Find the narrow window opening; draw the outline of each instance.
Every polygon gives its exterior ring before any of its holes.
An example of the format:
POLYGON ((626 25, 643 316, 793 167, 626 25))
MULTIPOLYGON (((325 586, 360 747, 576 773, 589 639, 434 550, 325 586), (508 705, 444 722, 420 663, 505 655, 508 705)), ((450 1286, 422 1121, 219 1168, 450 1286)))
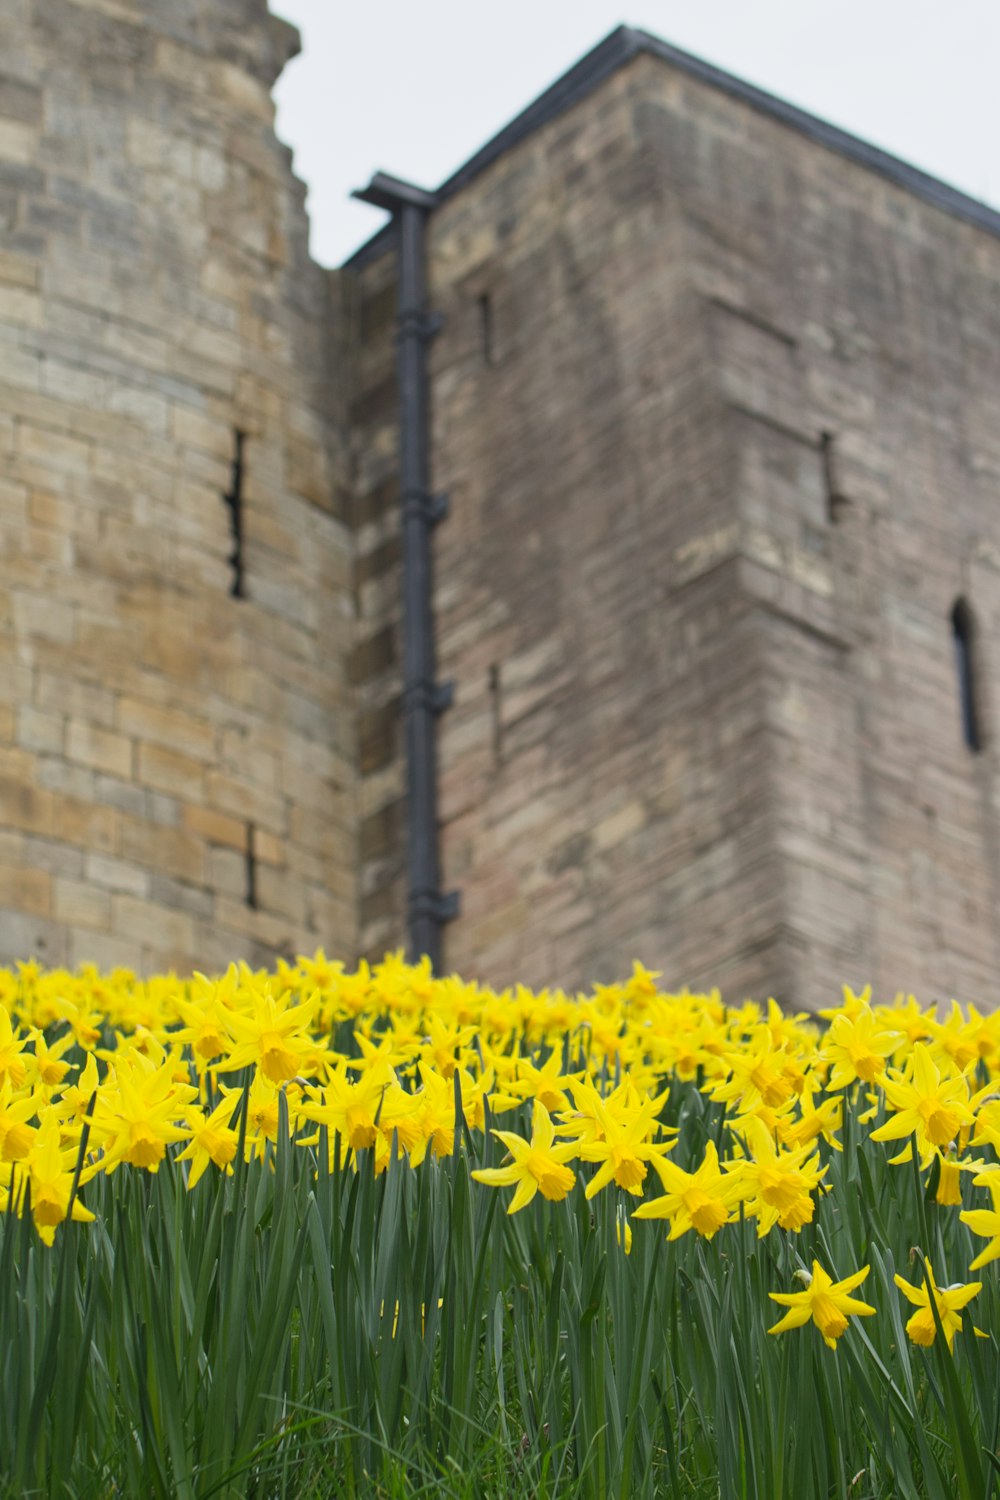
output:
POLYGON ((965 598, 958 598, 951 613, 951 622, 958 682, 963 738, 968 749, 975 753, 982 747, 979 707, 977 703, 975 661, 975 623, 972 611, 965 598))
POLYGON ((849 503, 838 485, 837 466, 835 451, 835 439, 832 433, 825 431, 820 434, 820 453, 826 497, 827 521, 834 525, 839 521, 843 508, 849 503))
POLYGON ((249 821, 246 825, 246 842, 245 853, 246 875, 246 904, 249 908, 254 910, 258 909, 257 884, 257 865, 255 847, 255 825, 249 821))
POLYGON ((478 301, 480 340, 480 347, 483 363, 488 366, 494 365, 494 328, 492 299, 489 293, 484 293, 479 296, 478 301))
POLYGON ((243 498, 244 446, 245 434, 238 429, 234 429, 234 454, 231 464, 230 489, 222 496, 230 512, 230 527, 233 545, 228 559, 231 569, 230 596, 237 598, 245 598, 243 539, 243 498))
POLYGON ((494 662, 489 669, 488 685, 490 696, 492 732, 492 748, 495 767, 500 765, 502 751, 502 706, 500 665, 494 662))

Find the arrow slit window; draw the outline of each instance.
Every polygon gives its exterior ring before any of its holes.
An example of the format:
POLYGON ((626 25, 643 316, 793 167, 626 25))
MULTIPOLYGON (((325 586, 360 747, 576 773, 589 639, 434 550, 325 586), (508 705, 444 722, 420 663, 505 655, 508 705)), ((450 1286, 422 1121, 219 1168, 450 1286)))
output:
POLYGON ((977 700, 976 669, 976 632, 974 615, 967 601, 960 596, 950 613, 962 730, 965 744, 970 751, 977 752, 982 748, 980 706, 977 700))

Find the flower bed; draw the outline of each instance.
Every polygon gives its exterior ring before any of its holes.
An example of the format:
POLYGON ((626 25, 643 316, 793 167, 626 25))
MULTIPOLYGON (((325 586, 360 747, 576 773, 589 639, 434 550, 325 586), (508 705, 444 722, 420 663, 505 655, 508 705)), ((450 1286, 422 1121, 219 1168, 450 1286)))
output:
POLYGON ((984 1496, 1000 1476, 1000 1169, 1000 1018, 953 1006, 945 1013, 853 994, 816 1019, 702 995, 667 995, 639 964, 626 982, 584 994, 496 992, 390 959, 349 973, 320 953, 269 974, 234 966, 221 978, 44 972, 28 964, 0 975, 0 1332, 9 1420, 0 1426, 0 1476, 15 1494, 649 1496, 984 1496))

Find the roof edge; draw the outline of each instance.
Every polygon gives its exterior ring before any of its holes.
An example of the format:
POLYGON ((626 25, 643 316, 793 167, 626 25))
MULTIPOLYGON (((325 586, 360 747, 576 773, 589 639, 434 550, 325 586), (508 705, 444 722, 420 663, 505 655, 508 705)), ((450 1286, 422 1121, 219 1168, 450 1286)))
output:
MULTIPOLYGON (((582 58, 478 150, 439 187, 433 198, 440 204, 462 189, 507 151, 582 100, 620 67, 638 55, 649 55, 781 122, 813 141, 900 186, 928 204, 996 236, 1000 236, 1000 211, 863 139, 642 30, 622 24, 582 58)), ((380 257, 392 242, 392 224, 382 227, 343 263, 344 268, 359 269, 380 257)))
MULTIPOLYGON (((441 203, 459 191, 507 151, 584 98, 628 60, 644 50, 641 34, 624 25, 617 28, 560 77, 486 143, 440 186, 435 195, 437 202, 441 203)), ((358 269, 379 257, 391 244, 391 223, 379 230, 343 263, 344 268, 358 269)))

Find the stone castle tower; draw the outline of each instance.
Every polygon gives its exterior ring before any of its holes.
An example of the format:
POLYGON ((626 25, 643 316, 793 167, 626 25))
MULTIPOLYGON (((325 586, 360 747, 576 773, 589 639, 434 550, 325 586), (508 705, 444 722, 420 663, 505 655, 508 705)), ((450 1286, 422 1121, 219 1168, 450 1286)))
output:
POLYGON ((328 276, 308 261, 304 192, 272 130, 271 85, 298 43, 293 28, 267 15, 266 0, 81 0, 14 0, 0 12, 4 41, 0 71, 0 645, 3 654, 0 897, 3 959, 40 952, 47 962, 204 966, 323 941, 349 954, 357 946, 355 714, 346 669, 352 638, 352 536, 346 515, 341 400, 328 276))
POLYGON ((816 1007, 844 981, 990 1003, 1000 978, 997 740, 1000 606, 1000 215, 851 137, 643 34, 620 28, 434 193, 379 176, 366 196, 392 210, 392 224, 334 274, 309 263, 301 188, 273 131, 269 89, 295 41, 259 0, 0 0, 13 41, 0 68, 0 681, 0 957, 203 968, 318 945, 349 958, 399 945, 416 922, 432 929, 445 966, 497 982, 575 985, 626 971, 633 956, 685 983, 816 1007))

